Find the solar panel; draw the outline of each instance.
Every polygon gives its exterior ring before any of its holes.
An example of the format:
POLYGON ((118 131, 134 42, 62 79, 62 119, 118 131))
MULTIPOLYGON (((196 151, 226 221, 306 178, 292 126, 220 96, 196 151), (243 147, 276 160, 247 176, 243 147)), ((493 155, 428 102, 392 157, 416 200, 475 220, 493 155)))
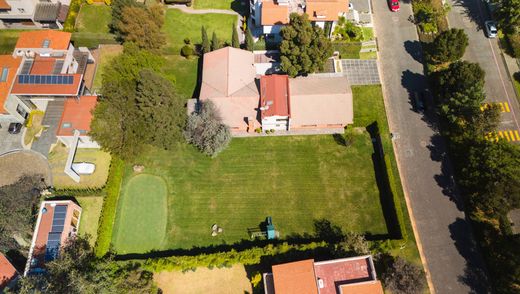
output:
POLYGON ((67 209, 68 206, 66 205, 57 205, 54 210, 56 214, 57 213, 66 213, 67 209))
POLYGON ((56 75, 22 75, 22 74, 18 76, 18 83, 21 84, 73 84, 74 82, 74 77, 69 75, 70 76, 56 75))

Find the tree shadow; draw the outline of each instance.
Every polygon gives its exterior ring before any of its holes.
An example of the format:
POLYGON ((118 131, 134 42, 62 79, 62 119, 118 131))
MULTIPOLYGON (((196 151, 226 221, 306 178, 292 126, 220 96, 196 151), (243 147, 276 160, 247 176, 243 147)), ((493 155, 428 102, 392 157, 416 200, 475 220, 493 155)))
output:
POLYGON ((202 78, 203 60, 203 56, 201 56, 197 61, 197 80, 196 85, 193 92, 191 97, 195 97, 198 98, 200 94, 201 86, 202 82, 202 78))
POLYGON ((483 30, 483 22, 488 19, 491 19, 489 15, 488 10, 483 6, 484 1, 462 0, 453 0, 453 7, 463 7, 463 13, 462 11, 463 16, 469 18, 473 23, 477 25, 477 31, 483 30))
POLYGON ((455 222, 449 225, 449 229, 451 237, 460 255, 465 259, 466 263, 464 275, 459 276, 458 280, 471 288, 471 293, 490 293, 489 282, 487 276, 487 272, 481 255, 478 246, 474 240, 471 226, 468 220, 457 218, 455 222))
POLYGON ((245 0, 233 0, 233 1, 231 4, 231 10, 235 11, 236 12, 242 16, 247 16, 250 8, 249 7, 249 1, 245 0))
POLYGON ((411 41, 409 40, 404 42, 404 47, 407 53, 416 61, 422 64, 423 62, 423 55, 421 42, 420 42, 416 40, 411 41))

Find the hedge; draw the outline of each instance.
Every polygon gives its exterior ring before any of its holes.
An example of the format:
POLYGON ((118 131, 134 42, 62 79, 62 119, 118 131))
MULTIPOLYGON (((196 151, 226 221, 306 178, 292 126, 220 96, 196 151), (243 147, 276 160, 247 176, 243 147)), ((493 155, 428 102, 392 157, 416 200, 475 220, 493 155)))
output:
POLYGON ((143 267, 147 270, 154 272, 179 270, 184 271, 193 270, 198 267, 206 267, 210 268, 219 267, 228 267, 234 264, 252 265, 261 263, 263 257, 270 256, 272 257, 290 252, 301 253, 305 251, 313 251, 317 249, 323 249, 328 250, 329 244, 324 241, 319 242, 313 242, 305 244, 289 244, 286 242, 276 245, 270 244, 264 247, 256 247, 240 251, 233 249, 229 251, 207 254, 175 256, 158 258, 151 258, 145 261, 143 267))
POLYGON ((407 235, 407 231, 405 225, 405 220, 403 211, 397 187, 396 186, 396 180, 393 172, 392 165, 390 158, 386 153, 384 156, 384 161, 386 166, 386 170, 389 184, 389 189, 393 199, 393 204, 395 208, 396 216, 397 216, 398 224, 401 236, 404 241, 407 241, 408 236, 407 235))
POLYGON ((95 247, 95 255, 101 258, 109 252, 111 243, 113 226, 115 219, 117 207, 117 203, 119 196, 124 170, 124 161, 114 156, 111 163, 109 175, 106 186, 106 194, 104 198, 98 229, 98 235, 95 247))
POLYGON ((69 10, 68 14, 63 26, 64 28, 63 30, 67 32, 73 32, 74 30, 76 19, 79 13, 80 8, 83 0, 72 0, 70 3, 69 10))

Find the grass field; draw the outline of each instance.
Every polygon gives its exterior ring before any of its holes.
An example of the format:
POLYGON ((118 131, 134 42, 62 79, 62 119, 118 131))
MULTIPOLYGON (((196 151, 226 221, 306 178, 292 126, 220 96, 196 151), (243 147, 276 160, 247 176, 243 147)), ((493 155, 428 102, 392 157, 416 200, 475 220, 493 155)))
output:
POLYGON ((77 17, 75 29, 79 32, 81 32, 107 34, 109 33, 109 28, 108 26, 111 20, 111 7, 106 5, 83 5, 80 10, 78 17, 77 17))
POLYGON ((134 176, 127 181, 122 194, 123 194, 119 202, 119 213, 116 219, 115 225, 117 229, 113 237, 113 242, 118 253, 124 253, 147 252, 154 249, 161 249, 165 235, 167 218, 167 188, 165 183, 162 178, 151 175, 142 174, 134 176))
POLYGON ((23 31, 19 30, 0 30, 0 54, 12 54, 17 41, 19 34, 23 31))
POLYGON ((196 270, 183 273, 179 271, 154 273, 154 280, 157 284, 164 294, 197 294, 201 293, 224 294, 237 294, 252 293, 252 288, 243 265, 235 265, 229 268, 216 268, 212 269, 204 268, 197 268, 196 270))
POLYGON ((176 88, 178 92, 187 98, 192 98, 193 94, 195 88, 197 83, 198 63, 198 58, 192 59, 187 59, 181 56, 177 55, 169 55, 165 56, 166 61, 163 70, 166 75, 171 78, 172 81, 175 81, 176 88))
POLYGON ((103 202, 103 196, 90 196, 88 197, 77 197, 78 202, 82 209, 82 211, 79 230, 79 234, 83 236, 88 234, 90 237, 90 242, 93 246, 95 244, 97 237, 97 232, 99 219, 103 202))
POLYGON ((247 0, 194 0, 194 5, 193 5, 195 9, 220 9, 233 10, 243 15, 246 11, 248 9, 247 0))

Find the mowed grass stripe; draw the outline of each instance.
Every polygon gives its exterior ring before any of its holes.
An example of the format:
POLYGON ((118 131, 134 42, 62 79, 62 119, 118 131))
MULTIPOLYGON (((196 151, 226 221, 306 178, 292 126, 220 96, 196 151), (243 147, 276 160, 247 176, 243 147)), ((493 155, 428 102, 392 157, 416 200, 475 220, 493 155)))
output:
POLYGON ((134 176, 128 180, 124 187, 120 201, 119 214, 115 225, 113 243, 116 250, 119 254, 134 253, 142 253, 154 250, 162 249, 163 242, 165 238, 166 227, 167 223, 167 196, 168 192, 166 184, 162 178, 152 175, 143 174, 134 176))

